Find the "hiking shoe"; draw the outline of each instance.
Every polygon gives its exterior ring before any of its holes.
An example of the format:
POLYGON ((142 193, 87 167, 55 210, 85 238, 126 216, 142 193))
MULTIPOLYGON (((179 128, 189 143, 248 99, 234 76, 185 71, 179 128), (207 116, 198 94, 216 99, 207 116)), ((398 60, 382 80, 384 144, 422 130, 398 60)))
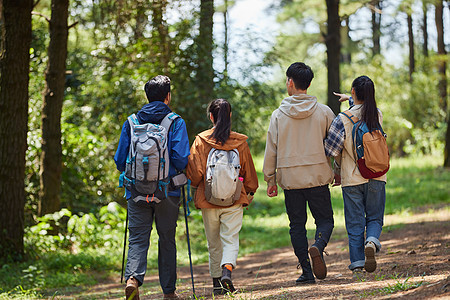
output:
POLYGON ((364 252, 365 254, 365 260, 364 269, 368 272, 370 273, 375 271, 377 266, 376 259, 375 260, 376 247, 374 243, 372 242, 368 242, 365 246, 364 252))
POLYGON ((303 284, 313 284, 315 283, 315 279, 313 274, 311 273, 302 272, 304 273, 296 280, 296 284, 298 285, 303 284))
POLYGON ((139 292, 138 288, 139 284, 137 280, 133 277, 131 277, 127 280, 126 285, 125 292, 126 296, 126 300, 139 300, 139 292))
POLYGON ((365 277, 364 271, 362 267, 358 267, 354 269, 352 269, 353 277, 353 279, 363 280, 365 277))
POLYGON ((217 278, 213 278, 213 294, 216 295, 221 295, 226 294, 226 290, 222 288, 224 287, 223 286, 221 282, 221 278, 219 277, 217 278))
POLYGON ((309 249, 309 253, 311 258, 312 264, 312 268, 315 276, 319 279, 323 279, 326 277, 327 273, 327 268, 324 260, 322 251, 320 251, 318 247, 314 245, 312 245, 309 249))
POLYGON ((236 291, 236 290, 234 287, 231 279, 232 267, 232 266, 228 264, 223 267, 221 281, 222 285, 225 292, 230 292, 232 293, 236 291))
POLYGON ((300 262, 297 266, 297 269, 302 268, 302 275, 296 280, 296 284, 298 285, 303 284, 310 284, 315 283, 315 280, 311 266, 308 259, 307 261, 303 261, 303 266, 300 262))
POLYGON ((163 299, 180 299, 176 293, 174 292, 172 293, 164 294, 163 299))

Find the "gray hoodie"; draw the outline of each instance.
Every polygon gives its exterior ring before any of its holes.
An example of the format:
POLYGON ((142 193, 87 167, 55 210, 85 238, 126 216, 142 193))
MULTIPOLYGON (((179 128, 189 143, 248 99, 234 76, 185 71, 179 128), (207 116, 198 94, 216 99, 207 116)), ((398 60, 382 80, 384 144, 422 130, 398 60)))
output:
POLYGON ((323 139, 327 136, 328 130, 335 116, 328 106, 318 103, 316 97, 304 94, 300 94, 285 98, 278 109, 273 112, 271 118, 267 136, 263 170, 265 181, 271 186, 278 184, 284 189, 301 189, 326 185, 332 182, 334 176, 329 160, 325 155, 323 144, 323 139))

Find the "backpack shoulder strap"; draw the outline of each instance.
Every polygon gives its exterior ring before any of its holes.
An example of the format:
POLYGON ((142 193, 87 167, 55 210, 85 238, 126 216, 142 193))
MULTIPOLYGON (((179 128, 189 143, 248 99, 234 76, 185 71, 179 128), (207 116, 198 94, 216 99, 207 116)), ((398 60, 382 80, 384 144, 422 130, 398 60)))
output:
POLYGON ((354 124, 355 124, 360 120, 348 110, 346 111, 339 113, 343 115, 344 115, 354 124))
POLYGON ((171 125, 174 121, 175 120, 180 117, 179 115, 173 112, 167 114, 163 120, 162 120, 160 125, 164 127, 166 130, 167 133, 171 125))
POLYGON ((127 119, 129 123, 130 127, 131 135, 133 135, 134 131, 134 125, 140 125, 139 120, 137 118, 136 114, 131 114, 133 115, 130 115, 127 119))

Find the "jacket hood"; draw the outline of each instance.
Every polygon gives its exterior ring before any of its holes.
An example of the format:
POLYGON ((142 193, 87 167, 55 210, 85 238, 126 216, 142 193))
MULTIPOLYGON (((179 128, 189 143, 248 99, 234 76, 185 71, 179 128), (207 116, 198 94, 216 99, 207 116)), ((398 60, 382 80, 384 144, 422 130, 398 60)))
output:
POLYGON ((288 116, 295 119, 303 119, 308 117, 316 110, 317 106, 317 97, 304 94, 300 94, 298 95, 293 95, 284 99, 281 103, 279 110, 288 116))
POLYGON ((202 139, 205 142, 210 145, 214 148, 224 150, 230 150, 235 149, 246 141, 248 138, 246 135, 231 131, 230 135, 228 139, 224 145, 218 143, 215 139, 210 137, 213 132, 213 129, 209 129, 198 134, 198 137, 202 139))
POLYGON ((153 101, 143 106, 139 112, 137 113, 137 117, 139 121, 141 124, 146 123, 151 123, 160 124, 164 117, 171 112, 171 110, 164 102, 158 101, 153 101))

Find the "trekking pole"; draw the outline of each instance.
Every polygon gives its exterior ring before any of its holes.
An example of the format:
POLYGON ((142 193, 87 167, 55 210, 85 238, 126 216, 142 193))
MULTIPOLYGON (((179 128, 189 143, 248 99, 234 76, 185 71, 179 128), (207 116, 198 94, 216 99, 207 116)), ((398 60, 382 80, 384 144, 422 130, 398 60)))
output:
POLYGON ((123 255, 122 262, 121 279, 121 284, 123 281, 124 265, 125 256, 126 246, 127 231, 128 217, 128 208, 127 210, 126 221, 125 225, 124 242, 123 255))
POLYGON ((183 205, 185 218, 186 228, 187 241, 188 247, 188 251, 190 263, 190 268, 192 285, 192 289, 194 297, 195 299, 195 292, 194 283, 193 270, 191 254, 190 242, 189 235, 188 223, 187 214, 187 208, 186 199, 185 188, 183 185, 182 189, 183 197, 183 205))

